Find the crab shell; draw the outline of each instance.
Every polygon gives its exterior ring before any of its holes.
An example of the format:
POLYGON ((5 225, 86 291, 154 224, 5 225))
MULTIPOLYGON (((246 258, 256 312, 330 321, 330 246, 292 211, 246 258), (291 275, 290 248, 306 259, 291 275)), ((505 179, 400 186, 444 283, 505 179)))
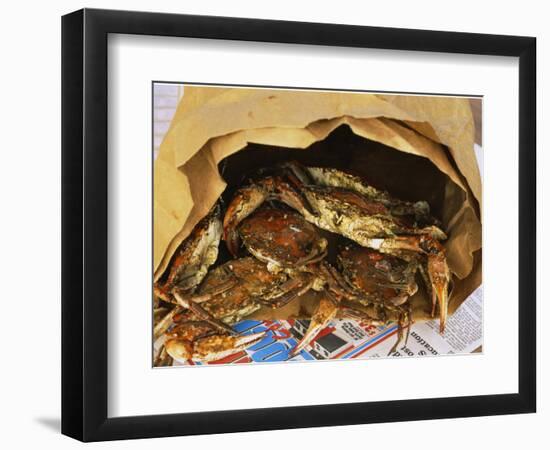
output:
POLYGON ((338 256, 339 263, 344 277, 350 284, 362 294, 358 301, 364 305, 373 304, 379 304, 391 306, 399 306, 405 303, 409 297, 415 294, 418 288, 415 279, 415 274, 419 264, 414 260, 408 262, 394 256, 383 254, 371 249, 355 246, 348 246, 341 251, 338 256))
POLYGON ((299 214, 293 211, 289 211, 276 208, 261 208, 243 221, 239 228, 239 234, 247 250, 258 259, 268 264, 268 269, 274 271, 284 268, 296 269, 306 264, 321 260, 326 256, 327 240, 321 237, 317 229, 299 214))

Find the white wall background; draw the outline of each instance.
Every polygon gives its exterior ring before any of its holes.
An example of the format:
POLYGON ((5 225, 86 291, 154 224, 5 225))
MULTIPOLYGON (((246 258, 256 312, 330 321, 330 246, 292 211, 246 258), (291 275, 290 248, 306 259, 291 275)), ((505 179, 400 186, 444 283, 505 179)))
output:
MULTIPOLYGON (((548 207, 543 207, 543 199, 548 198, 550 183, 542 178, 544 169, 550 169, 550 157, 542 150, 550 140, 543 107, 549 105, 550 35, 544 3, 530 0, 494 3, 465 0, 451 2, 394 0, 390 2, 312 2, 208 1, 185 4, 166 1, 121 0, 103 1, 88 0, 84 3, 75 1, 39 2, 11 2, 4 4, 0 22, 2 66, 0 73, 3 170, 0 178, 2 214, 0 225, 0 267, 4 315, 0 329, 3 354, 0 376, 0 440, 3 448, 72 448, 82 445, 59 434, 60 397, 60 16, 81 7, 150 10, 196 14, 234 16, 507 34, 538 36, 539 212, 539 230, 549 226, 548 207)), ((267 449, 283 446, 311 445, 320 449, 344 445, 405 447, 409 449, 430 448, 444 450, 486 447, 504 449, 532 446, 539 449, 548 444, 547 429, 550 418, 550 388, 543 381, 539 385, 539 414, 512 416, 254 433, 99 444, 94 448, 148 448, 152 446, 194 446, 205 449, 223 446, 225 450, 255 445, 267 449)), ((550 333, 539 318, 539 381, 550 377, 549 358, 544 348, 550 337, 550 333)), ((549 239, 539 233, 539 279, 549 269, 541 255, 550 250, 549 239)), ((547 317, 550 311, 549 303, 539 300, 539 317, 547 317)), ((539 299, 547 297, 549 290, 539 282, 539 299)))

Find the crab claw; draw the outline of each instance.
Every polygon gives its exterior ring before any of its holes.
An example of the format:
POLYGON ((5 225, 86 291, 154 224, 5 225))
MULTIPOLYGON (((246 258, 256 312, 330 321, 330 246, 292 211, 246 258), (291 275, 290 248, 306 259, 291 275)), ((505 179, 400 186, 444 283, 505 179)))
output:
POLYGON ((228 206, 223 223, 223 236, 229 250, 233 256, 237 255, 240 244, 239 236, 237 230, 238 224, 255 210, 267 199, 267 194, 258 186, 249 186, 239 189, 228 206))
POLYGON ((165 344, 166 351, 173 359, 184 363, 189 360, 206 361, 213 361, 221 359, 242 351, 248 347, 257 343, 265 336, 265 332, 260 332, 246 335, 236 336, 218 335, 220 334, 211 335, 192 341, 188 339, 182 339, 176 338, 167 340, 165 344))
POLYGON ((444 332, 446 323, 448 306, 448 288, 450 280, 450 272, 445 258, 443 254, 428 255, 428 274, 431 286, 432 296, 432 316, 434 315, 436 302, 438 303, 440 315, 440 333, 444 332))
POLYGON ((312 318, 308 329, 301 340, 291 352, 290 355, 290 359, 299 353, 309 344, 314 340, 321 330, 323 330, 336 315, 338 311, 338 305, 336 301, 327 295, 321 299, 317 310, 314 314, 312 318))

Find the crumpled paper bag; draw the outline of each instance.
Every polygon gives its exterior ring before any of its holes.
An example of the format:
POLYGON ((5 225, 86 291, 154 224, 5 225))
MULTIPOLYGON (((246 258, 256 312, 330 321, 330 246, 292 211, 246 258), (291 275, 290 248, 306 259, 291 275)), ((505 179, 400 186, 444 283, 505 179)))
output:
MULTIPOLYGON (((449 305, 449 313, 453 312, 481 282, 481 179, 473 148, 474 126, 468 100, 459 98, 262 89, 196 87, 186 85, 183 96, 159 152, 154 169, 154 279, 159 279, 165 271, 174 252, 196 224, 210 209, 224 191, 227 185, 218 168, 220 161, 255 144, 281 148, 307 149, 324 140, 338 127, 347 126, 356 135, 365 139, 365 149, 369 142, 375 142, 404 153, 428 159, 447 179, 441 196, 444 200, 439 207, 444 227, 449 237, 445 244, 454 286, 449 305)), ((288 318, 310 313, 306 295, 303 303, 298 302, 280 310, 260 310, 256 318, 288 318)), ((412 299, 414 319, 428 319, 431 302, 423 290, 412 299)))

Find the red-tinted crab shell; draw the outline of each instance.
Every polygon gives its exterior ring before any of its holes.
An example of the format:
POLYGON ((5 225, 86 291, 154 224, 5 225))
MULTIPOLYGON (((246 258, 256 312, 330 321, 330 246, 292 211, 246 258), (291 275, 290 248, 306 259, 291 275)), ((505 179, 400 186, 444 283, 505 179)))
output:
POLYGON ((262 208, 243 221, 239 228, 239 232, 245 248, 261 261, 283 267, 294 268, 322 259, 326 254, 327 241, 320 235, 318 230, 298 213, 276 208, 262 208))
POLYGON ((395 256, 380 253, 372 249, 355 246, 351 246, 342 250, 339 255, 339 261, 344 276, 355 289, 364 294, 367 301, 387 303, 395 305, 401 304, 417 291, 417 287, 414 277, 417 266, 415 262, 407 262, 395 256))

